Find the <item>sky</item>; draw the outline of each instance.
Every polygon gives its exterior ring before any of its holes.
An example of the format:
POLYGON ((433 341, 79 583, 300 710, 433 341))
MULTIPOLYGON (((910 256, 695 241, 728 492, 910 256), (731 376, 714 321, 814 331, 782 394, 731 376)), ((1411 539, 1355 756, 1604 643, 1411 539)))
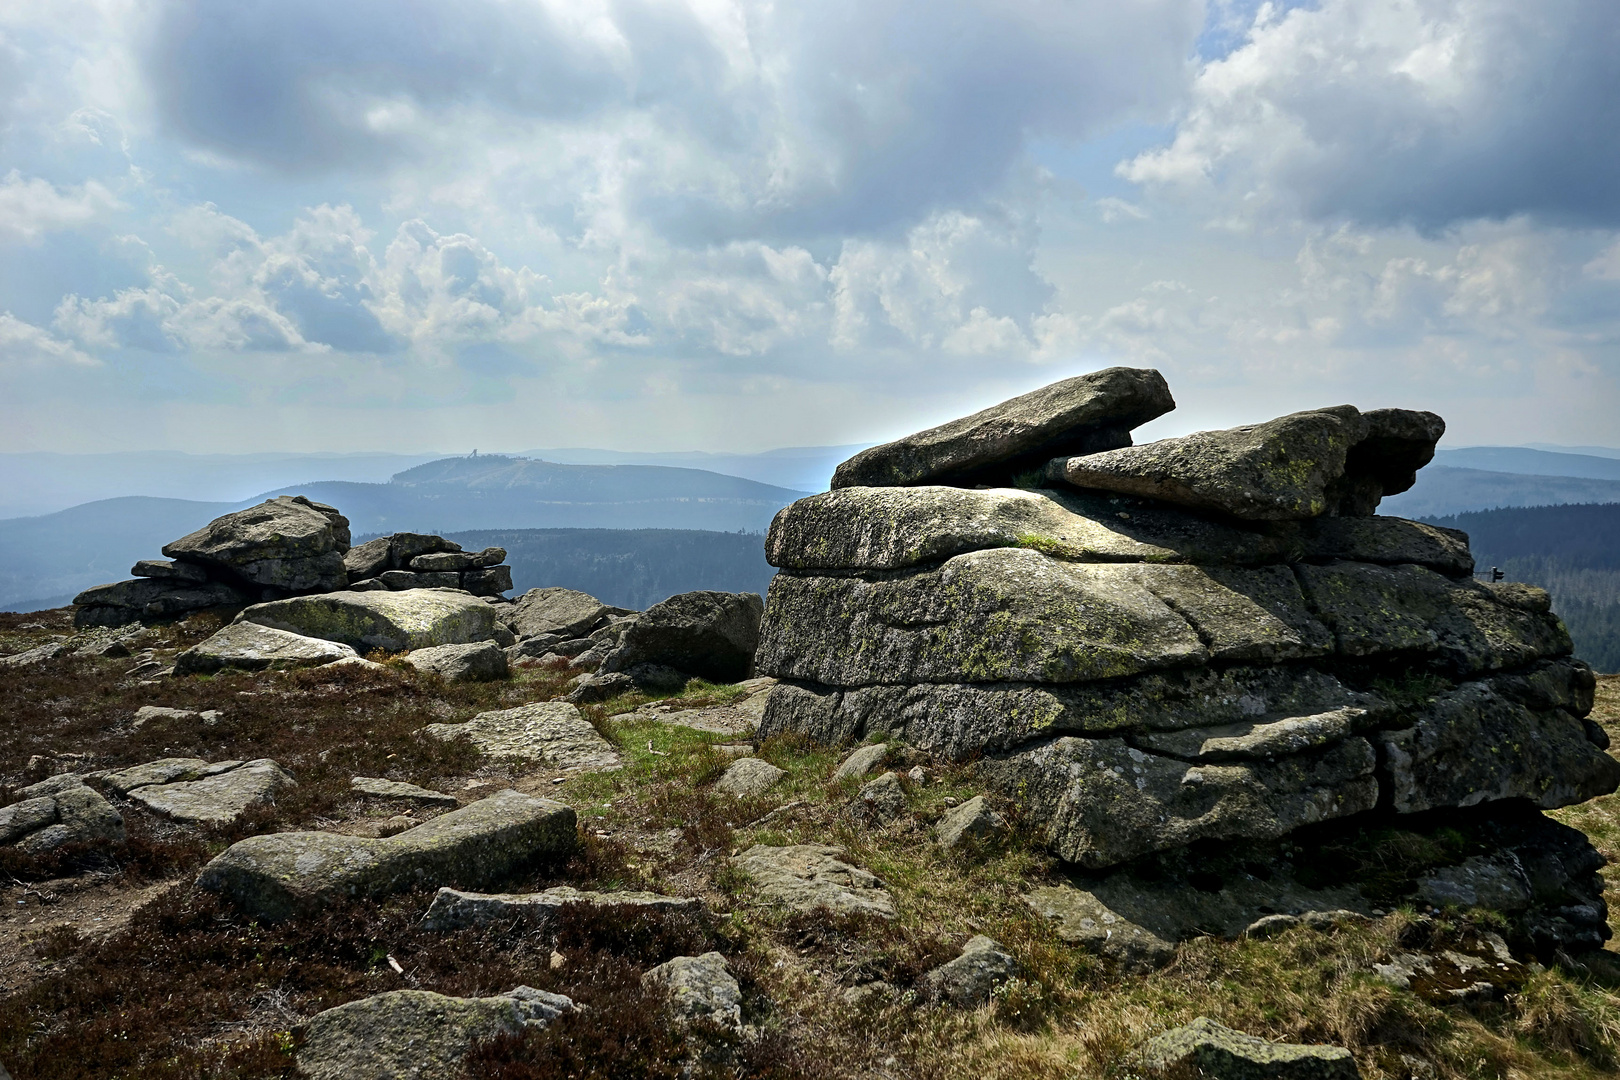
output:
POLYGON ((1180 408, 1138 432, 1139 441, 1338 403, 1434 409, 1449 420, 1448 444, 1620 444, 1620 12, 1611 0, 1328 0, 1300 4, 1181 0, 0 0, 0 451, 495 451, 537 446, 729 451, 882 441, 1061 378, 1115 364, 1159 368, 1180 408))

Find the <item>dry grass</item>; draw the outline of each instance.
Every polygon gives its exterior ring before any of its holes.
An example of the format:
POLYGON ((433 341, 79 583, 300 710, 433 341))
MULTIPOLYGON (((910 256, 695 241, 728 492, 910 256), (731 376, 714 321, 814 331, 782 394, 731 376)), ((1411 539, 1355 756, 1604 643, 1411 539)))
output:
MULTIPOLYGON (((586 712, 619 746, 626 767, 550 785, 550 775, 481 761, 468 745, 420 739, 420 726, 560 694, 563 673, 526 670, 512 684, 450 687, 405 671, 239 675, 145 684, 124 677, 131 661, 63 659, 9 677, 0 688, 0 778, 16 786, 43 770, 31 756, 71 750, 89 767, 112 767, 164 756, 276 757, 299 778, 297 791, 235 831, 331 826, 359 813, 347 787, 351 774, 380 775, 460 792, 470 780, 541 785, 580 813, 581 850, 566 863, 529 868, 505 887, 644 888, 705 898, 714 921, 579 919, 545 935, 500 928, 429 936, 416 928, 427 894, 346 906, 282 927, 260 927, 183 886, 141 910, 124 930, 101 938, 60 931, 43 942, 58 970, 0 1000, 0 1058, 18 1078, 290 1076, 302 1018, 354 997, 411 986, 458 994, 495 993, 521 983, 569 994, 590 1008, 542 1031, 477 1048, 469 1077, 673 1077, 686 1046, 673 1036, 639 973, 670 956, 716 948, 742 979, 758 1041, 726 1047, 714 1036, 696 1075, 789 1080, 812 1076, 907 1080, 1126 1076, 1125 1055, 1146 1037, 1202 1014, 1265 1037, 1338 1043, 1354 1050, 1366 1078, 1409 1076, 1403 1056, 1427 1061, 1442 1078, 1600 1078, 1620 1068, 1620 960, 1588 971, 1538 970, 1506 1001, 1440 1006, 1374 979, 1370 964, 1419 935, 1439 942, 1468 931, 1466 916, 1421 923, 1409 911, 1323 933, 1300 929, 1263 941, 1191 940, 1169 967, 1149 975, 1126 975, 1062 942, 1022 904, 1023 893, 1061 870, 1020 828, 1000 848, 947 856, 931 840, 947 800, 976 793, 968 771, 931 765, 924 782, 908 782, 911 814, 880 827, 853 811, 854 783, 829 783, 837 754, 781 739, 758 751, 788 774, 766 797, 735 800, 711 789, 728 760, 713 748, 726 737, 621 716, 646 699, 632 696, 586 712), (792 916, 760 904, 727 857, 753 843, 832 842, 884 879, 897 904, 896 920, 792 916), (965 1013, 929 1005, 918 991, 920 977, 977 933, 989 934, 1020 958, 1023 975, 985 1008, 965 1013), (220 725, 158 722, 134 731, 128 721, 140 704, 221 709, 220 725), (842 992, 877 979, 894 985, 897 995, 850 1006, 842 992)), ((130 878, 184 877, 235 834, 188 831, 131 810, 131 847, 111 869, 130 878)), ((1620 862, 1620 801, 1612 797, 1558 813, 1620 862)), ((64 628, 20 630, 23 620, 0 616, 0 648, 17 649, 64 628)), ((1620 742, 1620 678, 1603 681, 1599 714, 1620 742)), ((729 704, 737 690, 693 685, 682 695, 691 705, 729 704)), ((184 624, 156 632, 162 656, 206 629, 184 624)), ((1403 861, 1373 851, 1367 861, 1398 878, 1403 861)))

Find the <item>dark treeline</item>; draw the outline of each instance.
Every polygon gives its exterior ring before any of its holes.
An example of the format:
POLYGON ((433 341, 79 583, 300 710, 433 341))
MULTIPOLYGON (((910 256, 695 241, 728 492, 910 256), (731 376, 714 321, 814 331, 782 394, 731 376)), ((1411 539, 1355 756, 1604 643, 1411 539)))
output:
POLYGON ((1601 672, 1620 672, 1620 504, 1604 503, 1497 509, 1425 519, 1468 532, 1480 574, 1487 574, 1492 566, 1502 570, 1507 580, 1522 581, 1546 588, 1553 596, 1555 609, 1570 630, 1578 655, 1601 672))
POLYGON ((663 529, 516 529, 445 533, 469 551, 497 545, 506 549, 513 574, 514 596, 534 587, 559 586, 582 590, 616 606, 644 609, 676 593, 697 590, 749 591, 764 594, 775 571, 765 560, 761 533, 663 529))

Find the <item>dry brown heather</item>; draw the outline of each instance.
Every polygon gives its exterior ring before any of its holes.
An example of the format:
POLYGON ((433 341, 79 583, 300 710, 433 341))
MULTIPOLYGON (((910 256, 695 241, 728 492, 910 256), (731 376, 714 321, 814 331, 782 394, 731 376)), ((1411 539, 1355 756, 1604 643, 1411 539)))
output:
MULTIPOLYGON (((911 788, 913 816, 881 829, 850 816, 853 783, 827 783, 837 755, 779 741, 760 751, 789 775, 768 797, 740 801, 712 794, 707 785, 725 765, 707 734, 665 724, 608 722, 640 699, 614 701, 592 717, 622 748, 624 771, 553 782, 554 772, 492 767, 467 747, 418 738, 420 726, 553 695, 561 675, 529 672, 508 685, 449 687, 407 671, 237 675, 146 685, 124 678, 131 660, 62 659, 0 678, 0 777, 16 785, 68 766, 99 768, 177 755, 277 758, 298 777, 298 789, 230 833, 200 834, 123 805, 132 841, 126 853, 83 850, 50 861, 5 854, 0 958, 0 1059, 17 1078, 293 1076, 301 1021, 323 1008, 386 990, 415 987, 462 995, 500 992, 520 983, 568 994, 589 1007, 540 1032, 477 1047, 467 1075, 500 1078, 677 1077, 677 1045, 638 973, 672 956, 717 947, 744 983, 749 1019, 766 1034, 702 1075, 740 1077, 1034 1078, 1127 1076, 1123 1055, 1145 1037, 1201 1014, 1267 1037, 1340 1043, 1354 1049, 1366 1077, 1408 1077, 1402 1054, 1430 1061, 1439 1077, 1604 1077, 1620 1067, 1620 957, 1609 951, 1587 970, 1539 970, 1503 1003, 1440 1007, 1371 978, 1368 964, 1395 945, 1442 944, 1492 917, 1459 911, 1422 921, 1409 911, 1325 933, 1296 929, 1268 941, 1193 940, 1168 968, 1148 976, 1124 976, 1061 943, 1019 903, 1028 883, 1056 878, 1059 868, 1016 834, 1006 847, 969 858, 942 855, 929 838, 947 799, 975 793, 968 772, 943 768, 911 788), (473 797, 509 785, 567 800, 580 812, 582 851, 565 864, 528 866, 508 887, 644 888, 704 897, 720 919, 571 923, 552 936, 495 928, 432 936, 415 928, 428 894, 336 908, 319 917, 271 927, 254 924, 188 887, 196 868, 238 834, 286 828, 366 829, 403 808, 352 799, 347 782, 352 774, 383 775, 473 797), (750 904, 747 884, 727 869, 725 857, 750 843, 835 842, 887 881, 901 914, 893 923, 784 916, 750 904), (905 990, 979 931, 1010 947, 1026 970, 985 1009, 967 1014, 923 1006, 910 996, 864 1011, 842 1003, 842 988, 879 977, 905 990), (132 732, 129 718, 143 704, 221 709, 221 724, 155 723, 132 732), (796 807, 759 825, 766 812, 793 801, 796 807)), ((1609 797, 1557 815, 1587 832, 1620 865, 1620 799, 1609 797)), ((0 617, 0 653, 16 651, 67 631, 62 614, 0 617)), ((1620 743, 1620 677, 1603 679, 1597 716, 1620 743)), ((167 651, 202 638, 211 624, 202 616, 160 632, 167 651)), ((694 687, 681 703, 714 704, 732 697, 724 688, 694 687)), ((1620 899, 1611 865, 1610 906, 1620 899)))

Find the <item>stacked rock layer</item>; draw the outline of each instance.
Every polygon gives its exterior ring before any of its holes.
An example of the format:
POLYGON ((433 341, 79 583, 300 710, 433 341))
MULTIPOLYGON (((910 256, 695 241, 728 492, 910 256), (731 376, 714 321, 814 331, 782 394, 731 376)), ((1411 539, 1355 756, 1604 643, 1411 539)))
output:
POLYGON ((1059 383, 943 427, 866 451, 839 468, 832 491, 796 502, 776 516, 766 546, 775 567, 756 664, 782 681, 768 703, 761 735, 793 731, 833 744, 881 734, 979 764, 991 784, 1025 805, 1060 858, 1095 871, 1203 841, 1273 840, 1304 826, 1378 810, 1399 815, 1509 801, 1551 810, 1616 790, 1620 772, 1601 730, 1587 720, 1595 682, 1539 588, 1477 582, 1464 533, 1372 513, 1381 497, 1409 488, 1445 428, 1434 414, 1337 406, 1251 426, 1131 447, 1129 430, 1174 406, 1158 372, 1112 369, 1059 383))

